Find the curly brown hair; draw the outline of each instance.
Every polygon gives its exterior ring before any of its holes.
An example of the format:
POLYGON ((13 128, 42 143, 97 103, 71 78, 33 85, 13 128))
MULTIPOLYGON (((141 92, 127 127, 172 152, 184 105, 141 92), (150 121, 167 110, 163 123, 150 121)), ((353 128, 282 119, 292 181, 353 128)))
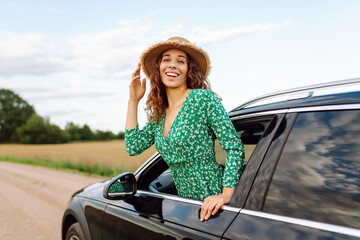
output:
MULTIPOLYGON (((158 124, 161 117, 163 113, 168 105, 167 97, 164 84, 161 79, 159 68, 163 53, 158 56, 153 64, 154 71, 151 72, 150 77, 150 81, 151 89, 147 99, 145 110, 147 114, 148 121, 158 124)), ((201 72, 196 62, 190 55, 186 54, 187 58, 188 69, 187 76, 187 87, 191 89, 206 89, 211 90, 210 84, 201 72)))

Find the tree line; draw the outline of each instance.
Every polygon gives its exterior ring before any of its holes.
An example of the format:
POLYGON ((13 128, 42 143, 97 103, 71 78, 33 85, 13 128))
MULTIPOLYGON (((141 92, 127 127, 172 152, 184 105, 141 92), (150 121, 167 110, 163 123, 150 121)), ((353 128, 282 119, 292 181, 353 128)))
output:
POLYGON ((64 129, 54 124, 52 124, 48 118, 44 118, 37 114, 33 107, 18 95, 12 91, 7 89, 0 89, 0 143, 10 142, 17 143, 33 144, 66 143, 76 141, 90 141, 101 140, 101 141, 117 139, 124 139, 124 132, 119 132, 117 135, 110 131, 92 130, 86 123, 82 126, 76 124, 72 122, 68 122, 64 129))

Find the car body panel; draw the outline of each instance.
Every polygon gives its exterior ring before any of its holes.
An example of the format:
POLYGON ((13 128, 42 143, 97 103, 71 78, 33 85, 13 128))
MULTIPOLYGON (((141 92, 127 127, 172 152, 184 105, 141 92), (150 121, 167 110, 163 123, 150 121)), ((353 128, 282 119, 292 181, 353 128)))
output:
POLYGON ((79 222, 81 228, 83 232, 85 239, 93 239, 91 236, 90 229, 85 215, 83 206, 79 198, 75 197, 72 200, 69 204, 63 215, 62 224, 62 231, 61 236, 62 234, 62 239, 65 240, 66 234, 67 229, 75 222, 79 222))
POLYGON ((87 220, 89 229, 92 237, 92 239, 101 239, 102 226, 103 222, 103 218, 106 205, 104 202, 99 201, 90 199, 91 198, 81 198, 82 206, 84 210, 85 216, 87 220))
POLYGON ((342 233, 336 231, 339 226, 327 224, 320 225, 316 222, 310 221, 304 221, 300 219, 290 218, 286 218, 271 214, 265 214, 261 212, 254 211, 250 211, 243 209, 236 218, 224 235, 224 239, 285 239, 289 240, 293 239, 302 240, 324 239, 331 240, 354 240, 360 238, 359 231, 356 229, 346 228, 342 228, 342 233), (300 224, 305 222, 308 224, 300 224))
POLYGON ((266 104, 259 106, 251 107, 240 110, 235 109, 229 112, 229 116, 232 117, 235 115, 243 115, 253 113, 272 111, 282 109, 306 107, 318 106, 333 105, 350 104, 359 103, 360 96, 360 92, 349 92, 351 93, 334 94, 321 96, 317 96, 309 98, 305 98, 293 100, 274 103, 266 104))
POLYGON ((111 201, 107 207, 104 219, 104 226, 103 239, 121 239, 134 239, 144 239, 145 235, 151 239, 220 239, 225 230, 238 213, 224 209, 207 221, 201 222, 199 216, 200 207, 202 202, 197 200, 191 201, 180 197, 168 196, 164 194, 157 194, 145 191, 139 191, 134 197, 126 201, 111 201))

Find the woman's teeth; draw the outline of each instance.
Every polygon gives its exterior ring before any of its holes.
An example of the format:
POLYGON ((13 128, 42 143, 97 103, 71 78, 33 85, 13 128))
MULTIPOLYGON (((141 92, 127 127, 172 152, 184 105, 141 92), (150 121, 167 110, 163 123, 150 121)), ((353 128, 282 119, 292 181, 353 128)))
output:
POLYGON ((177 77, 179 74, 173 73, 166 73, 167 76, 177 77))

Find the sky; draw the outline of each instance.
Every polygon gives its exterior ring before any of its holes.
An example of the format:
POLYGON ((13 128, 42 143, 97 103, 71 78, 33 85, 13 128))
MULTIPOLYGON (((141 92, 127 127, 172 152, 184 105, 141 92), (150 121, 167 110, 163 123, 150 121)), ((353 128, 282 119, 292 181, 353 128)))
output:
MULTIPOLYGON (((12 90, 33 106, 39 115, 49 118, 52 123, 64 128, 68 121, 79 125, 88 124, 92 129, 109 130, 115 132, 124 131, 131 75, 139 61, 141 53, 154 44, 174 36, 182 36, 204 49, 210 56, 212 68, 209 79, 213 91, 222 97, 225 109, 229 111, 246 101, 261 95, 286 89, 326 82, 360 77, 360 0, 302 0, 296 1, 264 0, 244 1, 240 0, 218 1, 205 0, 161 1, 138 1, 106 0, 102 1, 84 0, 73 1, 67 0, 18 0, 6 1, 0 0, 0 87, 12 90)), ((139 104, 139 123, 142 127, 146 122, 145 108, 146 95, 139 104)))

